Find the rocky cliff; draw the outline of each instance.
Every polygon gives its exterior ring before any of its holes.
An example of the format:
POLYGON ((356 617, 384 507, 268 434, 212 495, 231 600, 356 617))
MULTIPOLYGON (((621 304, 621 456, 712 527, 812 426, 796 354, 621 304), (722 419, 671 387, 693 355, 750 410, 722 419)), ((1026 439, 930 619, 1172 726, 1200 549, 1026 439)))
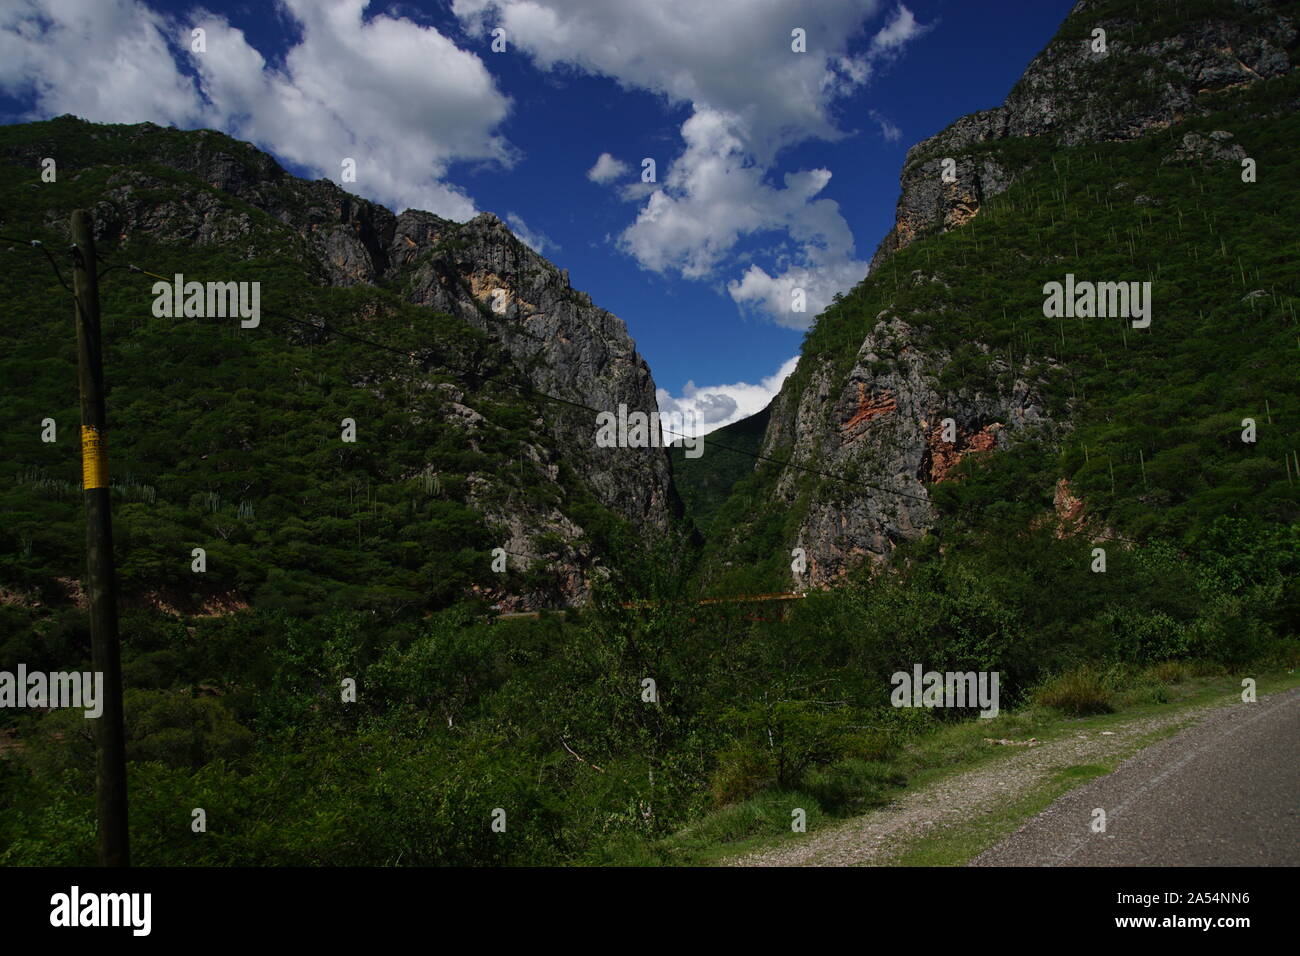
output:
MULTIPOLYGON (((537 392, 597 409, 656 411, 655 385, 623 322, 570 285, 568 274, 526 246, 491 212, 459 224, 416 209, 396 214, 324 180, 312 182, 295 177, 259 150, 214 131, 184 132, 152 125, 102 126, 66 117, 32 127, 0 156, 18 168, 38 169, 42 156, 57 156, 60 180, 72 187, 93 180, 103 186, 88 193, 97 231, 107 250, 129 258, 141 245, 174 244, 195 252, 251 261, 278 256, 302 264, 317 285, 341 288, 378 286, 412 303, 456 317, 484 335, 512 366, 503 378, 524 388, 521 400, 535 408, 534 436, 502 461, 548 491, 525 496, 496 493, 497 476, 490 472, 470 475, 468 501, 503 532, 511 567, 542 561, 561 584, 557 593, 499 594, 508 607, 580 601, 589 593, 591 565, 583 529, 565 504, 576 482, 601 505, 639 528, 664 530, 679 505, 672 491, 668 456, 663 448, 596 448, 594 415, 541 397, 537 392)), ((458 388, 444 382, 449 418, 477 448, 485 419, 475 408, 475 387, 458 388)), ((44 228, 66 235, 68 209, 53 204, 40 215, 44 228)), ((444 371, 436 354, 426 362, 429 372, 444 371)))
POLYGON ((1002 388, 945 390, 933 374, 950 362, 950 353, 929 344, 925 335, 896 314, 882 313, 845 374, 826 358, 810 370, 802 390, 782 390, 773 403, 762 453, 804 466, 814 462, 818 472, 845 478, 825 480, 810 494, 804 467, 783 468, 772 493, 782 508, 798 509, 801 516, 793 546, 807 552, 806 571, 793 575, 796 588, 826 586, 863 561, 884 562, 898 543, 920 536, 935 523, 928 489, 949 478, 949 472, 966 456, 998 451, 1025 437, 1049 434, 1053 426, 1035 386, 1043 372, 1028 362, 1016 363, 992 355, 987 367, 992 381, 1008 383, 1002 388))
MULTIPOLYGON (((869 279, 818 318, 796 370, 773 401, 762 453, 790 465, 771 470, 764 499, 785 517, 780 555, 747 554, 748 561, 767 561, 789 580, 790 549, 805 549, 806 571, 793 570, 796 587, 823 587, 863 562, 882 563, 900 542, 917 538, 936 525, 933 491, 968 456, 997 455, 1027 440, 1058 449, 1072 428, 1081 397, 1072 385, 1061 392, 1061 383, 1107 358, 1097 347, 1066 364, 1058 356, 1073 353, 1067 328, 1044 330, 1033 278, 1008 283, 1005 276, 1041 269, 1063 273, 1078 261, 1086 204, 1068 204, 1075 189, 1096 190, 1097 203, 1136 237, 1147 227, 1142 204, 1152 202, 1124 181, 1074 186, 1053 158, 1073 156, 1076 170, 1088 159, 1077 150, 1164 135, 1179 146, 1155 162, 1237 163, 1245 153, 1228 131, 1182 133, 1182 125, 1224 107, 1215 97, 1291 75, 1297 43, 1297 3, 1278 0, 1174 4, 1080 1, 1001 106, 965 117, 908 151, 895 225, 875 254, 869 279), (996 238, 986 240, 981 211, 1032 173, 1046 169, 1051 181, 1011 200, 1015 213, 990 226, 996 238), (915 241, 956 231, 965 239, 934 246, 895 269, 893 259, 915 241), (1056 229, 1068 216, 1072 231, 1054 253, 1034 238, 1056 229), (1043 209, 1044 194, 1058 204, 1031 230, 1029 212, 1043 209), (992 289, 988 269, 1003 293, 993 301, 973 289, 992 289), (956 176, 945 182, 945 158, 956 176)), ((1293 85, 1246 107, 1262 119, 1290 116, 1296 108, 1293 85)), ((740 528, 721 548, 724 573, 735 573, 749 528, 740 528)), ((1117 225, 1089 246, 1089 254, 1102 255, 1120 237, 1117 225)), ((1193 277, 1200 270, 1186 248, 1179 248, 1193 277)), ((1125 264, 1139 252, 1135 237, 1125 264)), ((1177 265, 1173 252, 1157 263, 1177 265)))
POLYGON ((1288 0, 1235 0, 1177 5, 1079 0, 1050 44, 1033 60, 1001 106, 966 116, 909 149, 901 175, 895 225, 873 255, 872 268, 919 236, 962 226, 978 214, 982 204, 1004 191, 1029 166, 1049 156, 1043 145, 1071 146, 1083 143, 1134 139, 1205 113, 1205 95, 1290 72, 1290 54, 1297 42, 1296 4, 1288 0), (945 180, 944 159, 954 160, 945 180))

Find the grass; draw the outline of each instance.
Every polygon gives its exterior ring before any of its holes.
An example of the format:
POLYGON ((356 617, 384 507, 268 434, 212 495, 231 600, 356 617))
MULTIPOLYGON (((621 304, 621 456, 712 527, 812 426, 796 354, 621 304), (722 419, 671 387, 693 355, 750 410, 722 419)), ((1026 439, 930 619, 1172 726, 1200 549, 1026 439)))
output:
POLYGON ((1107 713, 1114 710, 1114 693, 1106 684, 1103 676, 1091 667, 1081 667, 1056 676, 1045 682, 1035 695, 1036 702, 1042 706, 1052 708, 1070 716, 1086 716, 1092 714, 1107 713))

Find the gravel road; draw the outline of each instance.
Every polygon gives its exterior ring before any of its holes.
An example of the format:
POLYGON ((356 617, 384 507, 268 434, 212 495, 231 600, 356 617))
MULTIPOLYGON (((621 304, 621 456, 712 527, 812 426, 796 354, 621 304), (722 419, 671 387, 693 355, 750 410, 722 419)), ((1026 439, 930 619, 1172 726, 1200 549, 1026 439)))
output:
POLYGON ((1215 712, 1188 729, 1139 752, 1112 773, 1064 795, 1003 842, 978 856, 971 865, 1102 866, 1300 866, 1300 687, 1249 704, 1240 703, 1215 712), (1106 812, 1106 832, 1093 832, 1092 823, 1097 807, 1106 812))
POLYGON ((1033 791, 1064 769, 1130 753, 1153 734, 1187 724, 1187 728, 1134 754, 1115 772, 1065 794, 1015 833, 971 862, 975 865, 1139 865, 1300 863, 1297 808, 1300 785, 1296 743, 1300 720, 1300 687, 1250 704, 1206 705, 1112 726, 1108 732, 1080 731, 1075 736, 1026 747, 999 761, 945 778, 908 794, 889 806, 769 848, 732 858, 727 866, 826 866, 889 865, 915 838, 978 819, 1033 791), (1107 832, 1094 834, 1090 827, 1096 807, 1107 810, 1107 832))

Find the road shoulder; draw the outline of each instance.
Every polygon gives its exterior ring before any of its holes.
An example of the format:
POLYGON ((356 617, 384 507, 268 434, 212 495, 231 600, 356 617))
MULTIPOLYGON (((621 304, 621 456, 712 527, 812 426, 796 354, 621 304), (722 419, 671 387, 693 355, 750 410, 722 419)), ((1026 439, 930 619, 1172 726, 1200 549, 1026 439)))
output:
MULTIPOLYGON (((944 774, 872 812, 724 860, 726 866, 963 865, 1006 838, 1063 795, 1114 771, 1132 756, 1223 709, 1240 703, 1240 692, 1224 693, 1205 701, 1169 707, 1138 716, 1118 714, 1069 722, 1059 736, 1026 747, 1005 746, 1005 752, 972 768, 944 774)), ((1294 678, 1277 683, 1278 691, 1295 685, 1294 678)))

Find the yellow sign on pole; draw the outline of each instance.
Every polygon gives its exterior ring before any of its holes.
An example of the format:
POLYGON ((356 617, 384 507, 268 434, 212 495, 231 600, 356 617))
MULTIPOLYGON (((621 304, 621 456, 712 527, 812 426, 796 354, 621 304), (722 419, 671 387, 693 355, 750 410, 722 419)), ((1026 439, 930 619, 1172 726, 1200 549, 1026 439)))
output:
POLYGON ((83 488, 87 490, 108 487, 108 470, 105 440, 95 427, 82 425, 81 430, 82 462, 83 468, 83 488))

